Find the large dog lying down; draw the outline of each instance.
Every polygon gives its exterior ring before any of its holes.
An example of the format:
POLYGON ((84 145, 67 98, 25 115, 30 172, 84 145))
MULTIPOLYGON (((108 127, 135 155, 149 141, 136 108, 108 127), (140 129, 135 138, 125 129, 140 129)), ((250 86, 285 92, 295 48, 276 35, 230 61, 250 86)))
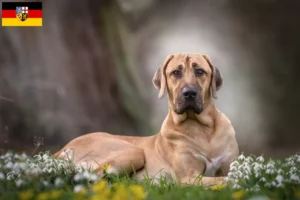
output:
POLYGON ((235 132, 228 118, 222 113, 216 109, 213 98, 216 98, 216 93, 220 88, 222 84, 222 79, 219 70, 211 64, 210 60, 207 56, 200 54, 176 54, 169 55, 160 68, 158 68, 153 78, 154 87, 159 90, 159 98, 163 97, 165 90, 168 92, 168 114, 163 123, 159 132, 155 135, 147 137, 137 137, 114 135, 102 132, 87 134, 74 139, 54 155, 61 158, 71 157, 76 165, 86 167, 91 167, 97 172, 102 173, 101 165, 110 164, 116 168, 124 170, 129 173, 136 169, 137 178, 142 179, 144 176, 155 177, 163 175, 170 175, 175 178, 178 182, 192 184, 202 175, 201 183, 205 185, 215 184, 222 181, 228 172, 230 163, 236 158, 239 152, 237 143, 235 137, 235 132), (70 149, 72 155, 66 154, 65 151, 70 149))

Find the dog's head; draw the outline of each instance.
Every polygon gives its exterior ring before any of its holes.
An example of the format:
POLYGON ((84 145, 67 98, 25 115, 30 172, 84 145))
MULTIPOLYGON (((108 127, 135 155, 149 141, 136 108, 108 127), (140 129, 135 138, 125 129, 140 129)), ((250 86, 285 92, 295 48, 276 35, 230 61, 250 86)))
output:
POLYGON ((160 90, 159 93, 159 98, 163 97, 165 89, 167 88, 169 100, 172 104, 172 107, 177 114, 182 114, 190 110, 197 114, 200 114, 204 108, 205 102, 209 101, 211 97, 216 98, 216 93, 221 87, 222 83, 222 79, 219 69, 213 66, 209 57, 201 54, 172 54, 174 55, 169 55, 162 65, 162 66, 157 69, 153 79, 153 83, 156 89, 160 90))

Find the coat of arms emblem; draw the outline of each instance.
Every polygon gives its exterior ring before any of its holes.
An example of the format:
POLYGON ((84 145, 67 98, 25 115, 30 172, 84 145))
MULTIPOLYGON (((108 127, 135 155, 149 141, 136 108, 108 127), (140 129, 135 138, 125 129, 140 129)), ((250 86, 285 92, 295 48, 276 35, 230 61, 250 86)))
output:
POLYGON ((16 7, 16 19, 17 17, 20 21, 24 21, 27 20, 28 16, 28 7, 16 7))

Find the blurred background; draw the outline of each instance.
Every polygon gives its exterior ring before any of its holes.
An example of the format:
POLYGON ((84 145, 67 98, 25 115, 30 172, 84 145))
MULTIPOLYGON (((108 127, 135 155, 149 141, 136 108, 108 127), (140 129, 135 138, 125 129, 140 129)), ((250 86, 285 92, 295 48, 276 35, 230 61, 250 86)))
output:
POLYGON ((300 73, 300 23, 299 18, 300 2, 296 0, 285 1, 275 0, 254 0, 250 1, 230 0, 138 0, 52 0, 43 2, 43 27, 0 27, 0 151, 13 150, 31 152, 38 146, 43 150, 56 151, 68 141, 80 135, 91 132, 102 131, 116 134, 133 135, 151 135, 157 133, 167 112, 167 98, 159 100, 151 81, 156 68, 160 66, 168 54, 182 52, 205 53, 211 57, 214 65, 220 69, 225 81, 216 101, 217 107, 230 118, 235 128, 240 151, 277 157, 287 156, 300 150, 300 73))

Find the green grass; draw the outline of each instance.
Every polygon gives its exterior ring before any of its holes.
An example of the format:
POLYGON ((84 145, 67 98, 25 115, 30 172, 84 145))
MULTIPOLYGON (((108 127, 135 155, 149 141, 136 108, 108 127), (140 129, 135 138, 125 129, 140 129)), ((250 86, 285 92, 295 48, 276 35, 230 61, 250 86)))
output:
POLYGON ((283 160, 266 160, 262 157, 250 156, 246 157, 242 155, 234 162, 231 165, 231 169, 227 179, 227 186, 221 185, 210 187, 187 185, 185 186, 179 185, 173 180, 161 177, 155 185, 152 177, 147 177, 142 181, 138 181, 131 178, 127 175, 120 177, 106 173, 100 176, 89 170, 85 170, 75 167, 70 160, 61 160, 53 158, 49 152, 42 152, 32 158, 24 154, 20 154, 9 152, 4 154, 0 155, 0 199, 89 199, 137 199, 147 199, 151 200, 170 199, 174 200, 185 199, 248 199, 253 200, 274 199, 300 199, 300 155, 296 154, 283 160))

